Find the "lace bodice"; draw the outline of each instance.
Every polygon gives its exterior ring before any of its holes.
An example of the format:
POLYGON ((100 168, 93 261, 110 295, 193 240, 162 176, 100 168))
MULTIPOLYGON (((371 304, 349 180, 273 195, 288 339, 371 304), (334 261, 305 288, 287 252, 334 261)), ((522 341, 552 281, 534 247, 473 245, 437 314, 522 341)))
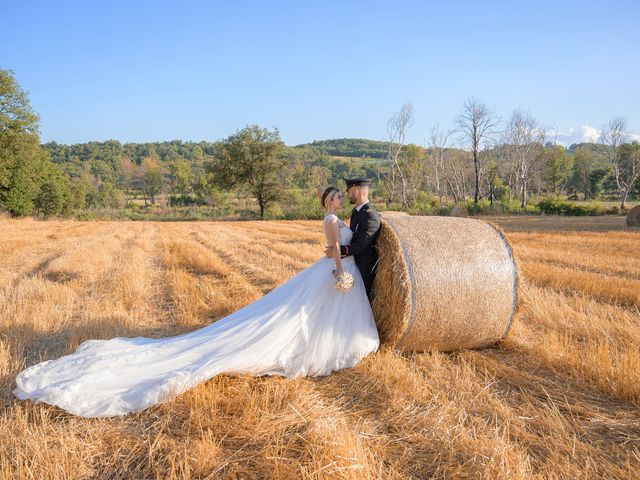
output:
POLYGON ((338 219, 340 240, 340 245, 349 245, 352 238, 353 233, 348 225, 337 217, 335 214, 327 214, 324 219, 323 226, 325 237, 325 245, 329 245, 328 228, 329 220, 334 217, 338 219))

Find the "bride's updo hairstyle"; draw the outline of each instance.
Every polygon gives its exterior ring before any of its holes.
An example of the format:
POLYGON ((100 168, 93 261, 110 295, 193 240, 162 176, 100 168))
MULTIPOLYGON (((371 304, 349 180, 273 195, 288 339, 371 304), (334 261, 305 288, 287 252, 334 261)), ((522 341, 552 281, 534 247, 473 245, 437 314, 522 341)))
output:
POLYGON ((329 204, 333 198, 336 193, 340 191, 338 188, 332 186, 325 189, 323 193, 320 196, 321 201, 321 205, 325 211, 326 210, 327 210, 329 204))

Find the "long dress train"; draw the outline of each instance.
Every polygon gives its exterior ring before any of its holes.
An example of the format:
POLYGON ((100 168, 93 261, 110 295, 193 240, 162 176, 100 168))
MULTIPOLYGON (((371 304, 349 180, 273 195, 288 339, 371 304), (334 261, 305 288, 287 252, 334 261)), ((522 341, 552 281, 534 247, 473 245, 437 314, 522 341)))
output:
MULTIPOLYGON (((335 267, 335 260, 323 257, 256 301, 211 324, 190 333, 166 338, 120 337, 107 340, 88 340, 79 345, 74 353, 28 367, 17 375, 14 393, 18 398, 48 403, 82 417, 102 417, 122 415, 164 402, 218 374, 280 375, 285 377, 324 376, 334 371, 355 366, 362 358, 379 348, 379 336, 362 279, 353 257, 349 256, 342 259, 343 268, 355 277, 355 286, 346 293, 336 292, 331 272, 335 267)), ((351 241, 352 231, 340 220, 340 241, 345 245, 351 241)))

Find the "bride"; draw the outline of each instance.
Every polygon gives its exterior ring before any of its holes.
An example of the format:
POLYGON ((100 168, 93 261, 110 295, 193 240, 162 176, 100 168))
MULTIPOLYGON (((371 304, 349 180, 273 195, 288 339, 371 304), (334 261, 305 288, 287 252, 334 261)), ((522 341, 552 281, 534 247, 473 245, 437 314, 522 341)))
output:
MULTIPOLYGON (((379 337, 361 275, 352 255, 341 259, 338 254, 335 258, 323 257, 256 301, 209 325, 187 334, 167 338, 119 337, 107 340, 88 340, 79 345, 74 353, 28 367, 17 375, 14 393, 18 398, 55 405, 71 413, 85 417, 105 417, 122 415, 171 400, 176 396, 218 374, 280 375, 285 377, 324 376, 334 371, 355 366, 362 358, 378 349, 379 337), (343 272, 349 272, 355 280, 354 286, 345 292, 336 290, 335 285, 343 272)), ((335 215, 342 204, 342 195, 336 187, 329 187, 320 195, 325 214, 323 226, 327 247, 350 243, 353 231, 335 215)))

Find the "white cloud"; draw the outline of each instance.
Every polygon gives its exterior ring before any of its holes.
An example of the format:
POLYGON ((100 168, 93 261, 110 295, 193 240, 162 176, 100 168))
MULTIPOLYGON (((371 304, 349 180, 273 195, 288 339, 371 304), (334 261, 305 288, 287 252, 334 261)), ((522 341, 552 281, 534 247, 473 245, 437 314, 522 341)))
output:
MULTIPOLYGON (((600 129, 587 125, 585 125, 578 128, 571 128, 566 132, 557 132, 557 143, 566 147, 575 143, 592 142, 597 142, 601 133, 600 129)), ((629 133, 629 141, 640 141, 640 133, 629 133)), ((547 130, 546 134, 549 141, 553 141, 555 137, 556 133, 554 130, 547 130)))
MULTIPOLYGON (((557 134, 557 142, 565 147, 575 143, 590 142, 596 142, 600 134, 600 130, 591 126, 586 125, 578 128, 570 128, 567 133, 559 132, 557 134)), ((548 131, 547 136, 552 142, 555 136, 555 131, 548 131)))

